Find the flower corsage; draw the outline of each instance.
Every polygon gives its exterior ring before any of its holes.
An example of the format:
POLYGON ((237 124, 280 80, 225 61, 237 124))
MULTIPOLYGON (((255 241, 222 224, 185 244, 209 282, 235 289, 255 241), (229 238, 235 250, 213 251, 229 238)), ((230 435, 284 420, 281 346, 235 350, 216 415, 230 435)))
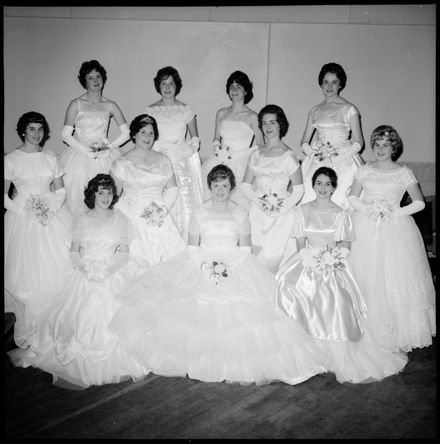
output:
POLYGON ((102 282, 108 274, 108 262, 105 260, 94 260, 92 261, 85 261, 84 271, 87 279, 91 281, 102 282))
POLYGON ((369 217, 377 221, 378 223, 386 221, 390 219, 393 211, 393 205, 385 199, 381 197, 374 197, 367 205, 367 210, 369 217))
POLYGON ((144 207, 140 217, 145 219, 147 225, 157 227, 161 227, 164 222, 165 218, 168 213, 168 209, 164 206, 160 205, 153 201, 148 204, 148 205, 144 207))
POLYGON ((349 253, 349 249, 342 247, 330 247, 328 246, 324 249, 313 249, 305 248, 300 251, 300 255, 306 268, 312 269, 313 271, 326 277, 333 273, 337 270, 345 268, 345 260, 349 253))
POLYGON ((279 196, 279 194, 270 192, 268 193, 264 193, 262 196, 258 197, 259 202, 261 207, 264 212, 270 215, 274 215, 279 214, 283 204, 284 198, 279 196))
POLYGON ((213 280, 214 284, 217 285, 223 281, 231 276, 231 271, 227 264, 221 261, 217 260, 208 261, 202 262, 200 266, 201 270, 205 271, 210 279, 213 280))
POLYGON ((333 158, 339 155, 337 148, 328 141, 324 142, 320 141, 319 144, 312 147, 312 154, 315 158, 317 161, 321 162, 327 159, 331 161, 333 160, 333 158))
POLYGON ((52 209, 52 205, 48 198, 42 196, 37 194, 30 194, 26 200, 24 204, 24 211, 26 215, 29 219, 42 225, 46 225, 49 221, 54 213, 52 209))

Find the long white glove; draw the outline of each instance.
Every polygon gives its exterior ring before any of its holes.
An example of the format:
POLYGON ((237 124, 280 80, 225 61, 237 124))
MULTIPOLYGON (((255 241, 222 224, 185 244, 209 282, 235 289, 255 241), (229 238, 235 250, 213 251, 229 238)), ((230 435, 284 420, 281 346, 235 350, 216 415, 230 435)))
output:
POLYGON ((289 195, 289 196, 285 198, 282 204, 281 208, 279 212, 281 215, 285 214, 295 205, 299 202, 302 197, 304 193, 304 185, 302 184, 298 184, 300 185, 295 185, 292 187, 292 191, 289 195))
POLYGON ((416 213, 423 210, 425 207, 425 202, 418 200, 416 200, 411 203, 403 207, 398 208, 394 210, 391 214, 391 217, 395 217, 408 216, 416 213))
POLYGON ((355 196, 349 196, 347 200, 350 206, 357 211, 366 214, 368 213, 368 206, 357 197, 355 196))
POLYGON ((251 184, 244 182, 240 185, 240 188, 245 197, 251 201, 253 201, 257 196, 257 195, 253 188, 251 184))
POLYGON ((200 266, 203 261, 200 249, 200 247, 191 245, 187 245, 187 250, 190 256, 195 263, 199 266, 200 266))
POLYGON ((54 200, 55 204, 57 210, 59 210, 63 204, 66 198, 66 191, 64 187, 57 189, 55 192, 54 200))
POLYGON ((24 210, 21 206, 16 203, 15 199, 13 200, 10 199, 7 193, 4 193, 4 208, 20 216, 25 216, 25 214, 24 210))
POLYGON ((310 144, 305 142, 301 146, 302 151, 305 156, 310 156, 313 152, 312 148, 311 148, 310 144))
POLYGON ((200 141, 199 137, 195 136, 191 138, 188 143, 191 148, 192 148, 193 152, 193 153, 197 153, 199 151, 200 145, 200 141))
POLYGON ((71 262, 75 268, 82 272, 86 271, 85 270, 85 263, 80 255, 78 251, 70 251, 69 254, 71 262))
POLYGON ((117 148, 124 143, 129 140, 130 136, 129 125, 126 123, 123 124, 119 126, 120 133, 118 137, 114 140, 111 142, 111 146, 115 148, 117 148))
POLYGON ((129 259, 129 252, 121 252, 117 251, 113 256, 109 263, 108 268, 108 274, 112 274, 119 270, 124 266, 126 265, 129 259))
POLYGON ((342 151, 339 155, 332 158, 333 162, 337 164, 338 163, 344 162, 352 157, 356 154, 361 150, 361 145, 356 141, 352 143, 348 141, 346 145, 342 151))
POLYGON ((178 197, 178 187, 172 187, 174 188, 167 189, 164 194, 163 198, 163 202, 169 211, 178 197))
POLYGON ((74 148, 80 151, 89 157, 94 158, 96 157, 94 153, 87 147, 81 143, 74 137, 73 137, 72 133, 74 129, 72 126, 66 125, 65 125, 61 133, 62 140, 68 144, 69 146, 74 148))

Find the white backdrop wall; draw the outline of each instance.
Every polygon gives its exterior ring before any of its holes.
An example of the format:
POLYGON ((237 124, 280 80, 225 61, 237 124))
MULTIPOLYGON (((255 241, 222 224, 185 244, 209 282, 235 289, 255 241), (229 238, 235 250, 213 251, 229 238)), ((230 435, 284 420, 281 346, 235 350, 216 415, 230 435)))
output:
MULTIPOLYGON (((195 14, 197 21, 190 21, 190 8, 174 8, 187 13, 185 19, 169 21, 153 20, 158 14, 148 17, 149 8, 118 8, 117 18, 109 18, 108 8, 78 8, 77 15, 74 8, 27 8, 9 8, 4 15, 4 153, 10 152, 21 143, 15 130, 18 117, 32 109, 47 116, 52 135, 45 147, 61 154, 65 148, 60 137, 66 107, 70 101, 84 92, 76 77, 83 61, 97 58, 107 70, 108 78, 103 94, 119 103, 128 123, 159 97, 154 88, 153 78, 160 67, 171 65, 177 68, 183 80, 183 88, 178 98, 192 107, 197 113, 199 132, 202 142, 201 155, 203 159, 210 155, 216 109, 230 103, 225 88, 227 77, 237 69, 246 72, 254 83, 254 98, 248 105, 258 112, 267 102, 282 106, 290 122, 290 128, 285 140, 301 159, 299 146, 308 110, 323 99, 317 80, 319 70, 324 63, 335 61, 344 67, 348 76, 347 86, 340 94, 360 109, 366 145, 364 156, 367 161, 372 159, 368 141, 371 131, 379 124, 388 123, 396 127, 404 141, 403 161, 435 162, 435 16, 435 5, 425 5, 423 17, 413 13, 422 10, 395 5, 383 9, 379 6, 369 6, 369 21, 362 10, 340 5, 330 10, 293 6, 280 8, 281 16, 267 18, 260 7, 214 9, 221 19, 213 20, 212 7, 209 15, 195 14), (311 23, 279 23, 290 14, 291 21, 295 21, 295 10, 299 21, 311 23), (254 12, 254 23, 244 21, 250 14, 254 12), (383 24, 384 16, 391 24, 383 24)), ((112 121, 110 139, 118 133, 112 121)), ((169 18, 173 8, 166 8, 169 18)))

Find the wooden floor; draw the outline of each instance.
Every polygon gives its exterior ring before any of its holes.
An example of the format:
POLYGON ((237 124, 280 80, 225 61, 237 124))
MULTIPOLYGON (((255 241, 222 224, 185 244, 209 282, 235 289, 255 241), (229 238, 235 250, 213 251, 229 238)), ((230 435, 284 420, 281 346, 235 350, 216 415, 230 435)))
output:
MULTIPOLYGON (((338 439, 352 438, 437 439, 436 368, 436 342, 431 347, 410 352, 408 365, 402 373, 371 384, 339 384, 331 374, 318 375, 297 386, 275 383, 263 386, 244 386, 221 383, 205 383, 185 378, 168 378, 151 375, 137 383, 130 382, 91 388, 83 391, 70 391, 53 386, 50 375, 33 368, 14 368, 5 353, 4 373, 4 438, 145 438, 205 439, 214 438, 268 438, 277 439, 324 438, 338 439)), ((11 339, 5 343, 6 350, 11 348, 11 339)))

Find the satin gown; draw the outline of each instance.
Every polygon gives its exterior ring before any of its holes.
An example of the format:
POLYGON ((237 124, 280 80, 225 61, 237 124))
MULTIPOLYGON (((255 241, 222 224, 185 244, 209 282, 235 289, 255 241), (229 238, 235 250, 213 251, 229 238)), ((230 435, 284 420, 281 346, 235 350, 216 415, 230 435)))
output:
MULTIPOLYGON (((96 159, 91 158, 74 147, 69 147, 65 152, 61 158, 61 162, 64 172, 65 170, 64 182, 67 193, 66 201, 67 205, 73 214, 78 215, 89 209, 84 203, 84 190, 90 180, 100 173, 109 174, 113 159, 113 154, 108 151, 101 155, 96 159)), ((110 110, 111 106, 110 102, 101 104, 99 107, 84 100, 78 99, 78 111, 75 121, 75 130, 74 137, 87 148, 94 142, 108 142, 107 135, 110 118, 110 110)))
MULTIPOLYGON (((19 347, 26 347, 28 337, 32 332, 43 308, 55 298, 67 279, 72 269, 69 254, 71 235, 70 231, 72 220, 70 212, 63 207, 44 225, 8 210, 4 216, 4 282, 5 312, 15 313, 14 340, 19 347)), ((50 190, 50 185, 53 180, 62 176, 63 172, 55 155, 49 151, 27 153, 17 149, 4 157, 4 177, 15 184, 17 194, 13 200, 22 208, 26 207, 26 201, 33 194, 52 200, 54 195, 50 190)))
MULTIPOLYGON (((14 350, 8 353, 15 366, 27 367, 32 366, 52 374, 54 384, 69 389, 83 389, 90 386, 117 382, 142 375, 143 371, 126 353, 120 345, 117 337, 108 330, 108 324, 120 304, 114 297, 115 293, 120 291, 138 275, 136 264, 130 260, 126 265, 100 282, 89 280, 83 272, 75 269, 57 298, 43 314, 34 335, 30 338, 30 347, 26 350, 14 350)), ((73 240, 81 243, 83 260, 92 263, 111 260, 118 244, 130 244, 130 223, 122 213, 115 210, 105 223, 85 213, 79 217, 74 226, 72 235, 73 240)))
POLYGON ((119 295, 122 305, 111 324, 124 346, 140 365, 159 375, 188 377, 207 382, 253 383, 264 384, 274 381, 282 381, 288 384, 297 384, 325 370, 321 358, 313 341, 302 329, 273 307, 270 296, 275 290, 275 278, 255 258, 237 247, 239 233, 249 232, 249 222, 246 211, 234 203, 229 211, 220 213, 212 210, 206 202, 194 211, 191 226, 200 226, 201 247, 183 253, 168 261, 151 268, 138 280, 119 295))
MULTIPOLYGON (((293 222, 293 213, 291 209, 282 215, 268 216, 255 201, 250 204, 249 217, 251 222, 252 236, 252 242, 257 259, 269 270, 273 273, 277 272, 282 258, 285 253, 293 222)), ((258 197, 266 193, 276 193, 281 197, 285 197, 289 194, 287 190, 291 175, 300 167, 299 162, 291 151, 286 151, 283 155, 276 157, 264 157, 260 148, 251 154, 249 161, 248 166, 255 175, 254 186, 258 197)))
MULTIPOLYGON (((402 216, 383 221, 376 220, 363 213, 355 212, 353 218, 358 239, 353 245, 350 258, 356 278, 364 295, 369 312, 368 323, 372 332, 381 345, 387 349, 409 351, 413 348, 429 346, 436 333, 436 294, 422 236, 412 216, 402 216)), ((356 175, 356 180, 363 185, 363 201, 370 204, 375 198, 382 197, 393 207, 398 207, 407 188, 418 182, 412 171, 405 166, 397 169, 385 171, 379 170, 368 164, 359 169, 356 175)))
POLYGON ((201 163, 198 151, 194 154, 192 148, 187 144, 186 139, 187 125, 195 116, 194 111, 187 105, 182 105, 178 104, 169 106, 155 106, 147 107, 145 112, 156 119, 159 131, 159 138, 155 143, 153 149, 166 154, 171 160, 179 190, 179 198, 173 206, 172 212, 178 228, 185 241, 187 240, 187 233, 191 215, 193 209, 203 201, 203 189, 201 171, 201 163))
MULTIPOLYGON (((343 158, 349 144, 350 132, 350 127, 349 120, 354 115, 359 114, 358 109, 353 105, 349 103, 343 104, 332 103, 325 106, 330 108, 322 109, 321 105, 314 106, 309 112, 313 123, 313 127, 316 128, 316 137, 311 146, 312 148, 322 143, 328 142, 335 147, 343 158)), ((313 200, 317 197, 312 186, 312 176, 317 169, 322 166, 326 166, 334 169, 338 177, 338 185, 332 197, 333 201, 340 206, 347 209, 348 205, 346 201, 355 174, 357 170, 364 162, 359 154, 356 154, 343 160, 339 160, 337 156, 334 160, 327 160, 319 161, 313 156, 306 156, 301 164, 302 169, 305 192, 300 203, 302 204, 313 200)))
POLYGON ((178 230, 171 214, 167 214, 161 226, 148 225, 145 219, 141 217, 144 207, 154 201, 159 205, 163 205, 163 190, 173 173, 171 161, 164 155, 161 161, 152 165, 136 165, 126 158, 122 158, 114 162, 110 173, 119 180, 123 188, 122 194, 115 206, 129 218, 134 230, 134 238, 130 247, 131 258, 138 263, 141 268, 146 268, 159 262, 169 259, 179 252, 184 250, 186 245, 178 230))
MULTIPOLYGON (((343 259, 342 265, 325 274, 314 268, 314 264, 305 264, 298 252, 276 275, 277 285, 275 295, 275 306, 281 309, 293 320, 301 325, 312 337, 317 339, 327 360, 326 365, 328 371, 333 372, 339 382, 366 383, 377 381, 402 371, 408 360, 404 354, 384 353, 365 327, 365 320, 367 309, 361 292, 354 278, 349 263, 343 259)), ((309 204, 304 204, 294 209, 295 218, 292 233, 292 237, 307 237, 307 247, 314 252, 334 248, 338 241, 355 241, 355 235, 351 218, 347 212, 341 208, 319 211, 309 204)))
POLYGON ((236 182, 236 186, 231 195, 231 199, 246 208, 248 207, 248 200, 243 196, 239 187, 242 182, 250 155, 255 150, 256 146, 250 147, 254 138, 254 132, 245 122, 239 121, 222 120, 219 125, 219 132, 221 139, 221 148, 218 153, 218 155, 214 154, 203 163, 202 170, 204 181, 204 195, 206 199, 211 198, 211 193, 207 185, 207 175, 216 164, 224 164, 230 167, 234 173, 236 182))

